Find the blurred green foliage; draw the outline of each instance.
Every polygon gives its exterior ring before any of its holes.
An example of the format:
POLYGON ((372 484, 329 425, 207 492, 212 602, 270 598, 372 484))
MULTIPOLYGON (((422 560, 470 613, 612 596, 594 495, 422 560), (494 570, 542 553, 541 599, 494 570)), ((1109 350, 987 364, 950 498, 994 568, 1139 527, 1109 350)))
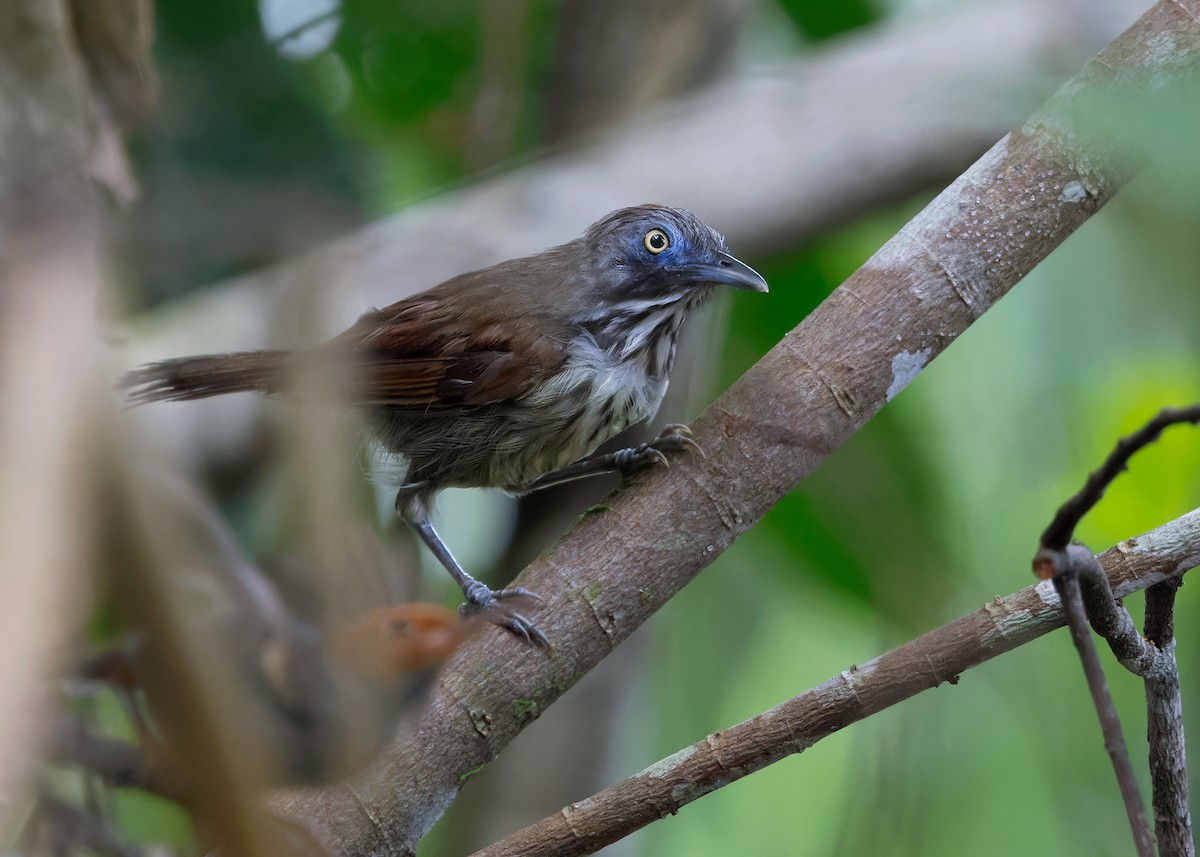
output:
POLYGON ((838 3, 823 3, 810 0, 780 0, 779 6, 808 38, 818 40, 838 35, 878 20, 880 9, 870 0, 844 0, 838 3))
MULTIPOLYGON (((1161 407, 1200 399, 1200 255, 1200 176, 1194 151, 1169 147, 1187 133, 1153 138, 1164 164, 1137 181, 945 353, 871 423, 651 622, 648 674, 618 731, 629 736, 611 769, 620 777, 800 692, 902 641, 1032 582, 1028 563, 1054 507, 1077 488, 1117 440, 1161 407)), ((332 234, 470 176, 469 114, 482 77, 480 4, 345 0, 340 28, 328 49, 306 60, 285 59, 265 41, 254 5, 240 0, 159 0, 159 64, 164 77, 162 122, 134 142, 146 190, 130 257, 146 304, 296 251, 295 230, 307 237, 332 234), (258 216, 235 237, 222 231, 249 188, 289 188, 282 216, 258 216), (198 177, 217 188, 197 191, 198 177)), ((1130 850, 1120 804, 1068 638, 1058 633, 835 736, 808 751, 708 797, 633 837, 636 854, 1123 855, 1130 850)), ((736 301, 730 314, 721 389, 797 323, 927 200, 917 199, 759 263, 773 287, 769 299, 736 301)), ((1160 444, 1140 454, 1077 534, 1098 550, 1178 516, 1200 500, 1200 434, 1173 428, 1160 444)), ((513 5, 527 33, 512 155, 532 154, 553 50, 556 4, 538 0, 513 5)), ((870 2, 779 1, 799 40, 830 37, 877 19, 870 2)), ((1200 667, 1190 657, 1200 625, 1200 604, 1184 588, 1178 609, 1186 712, 1193 736, 1200 725, 1200 667)), ((1110 668, 1135 759, 1144 759, 1144 715, 1139 682, 1110 668)), ((121 798, 121 816, 139 837, 174 839, 180 828, 152 802, 121 798)), ((514 827, 586 795, 562 793, 514 827)), ((452 836, 440 829, 421 852, 434 857, 452 836)), ((1167 123, 1195 121, 1182 110, 1167 123)))

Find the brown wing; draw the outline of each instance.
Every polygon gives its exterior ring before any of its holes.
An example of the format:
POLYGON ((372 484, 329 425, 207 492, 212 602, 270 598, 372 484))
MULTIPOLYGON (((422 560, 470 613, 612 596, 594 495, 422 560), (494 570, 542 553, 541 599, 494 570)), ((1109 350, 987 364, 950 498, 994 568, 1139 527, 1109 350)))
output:
POLYGON ((561 368, 566 356, 560 341, 546 333, 548 320, 532 323, 527 318, 519 325, 501 322, 497 301, 472 301, 469 293, 434 290, 362 316, 355 325, 328 344, 350 358, 356 377, 351 398, 357 404, 431 408, 489 404, 518 397, 561 368))

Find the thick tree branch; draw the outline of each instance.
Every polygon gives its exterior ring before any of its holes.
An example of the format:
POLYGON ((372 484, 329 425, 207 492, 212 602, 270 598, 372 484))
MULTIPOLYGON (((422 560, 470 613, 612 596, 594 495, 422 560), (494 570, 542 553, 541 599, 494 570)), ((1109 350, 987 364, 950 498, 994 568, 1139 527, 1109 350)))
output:
MULTIPOLYGON (((864 664, 854 666, 804 694, 733 727, 717 732, 594 796, 574 804, 477 853, 475 857, 557 857, 590 853, 706 794, 792 754, 799 753, 838 730, 944 682, 956 684, 961 673, 1065 625, 1065 614, 1051 585, 1043 583, 1002 598, 864 664)), ((1200 562, 1200 508, 1145 535, 1120 543, 1098 558, 1111 585, 1121 596, 1167 581, 1200 562)))
POLYGON ((585 517, 551 554, 530 565, 520 582, 547 599, 538 621, 557 647, 550 655, 533 654, 492 628, 467 642, 443 674, 417 732, 399 741, 370 769, 341 787, 282 795, 276 805, 294 818, 306 820, 335 853, 409 853, 473 771, 496 755, 517 733, 707 565, 901 390, 933 359, 1116 192, 1143 162, 1138 147, 1119 129, 1144 128, 1155 102, 1192 73, 1200 56, 1200 0, 1160 3, 1078 74, 1020 130, 1005 137, 907 226, 691 425, 709 457, 650 474, 637 489, 622 493, 605 512, 585 517), (1139 94, 1117 106, 1104 100, 1114 87, 1139 94))

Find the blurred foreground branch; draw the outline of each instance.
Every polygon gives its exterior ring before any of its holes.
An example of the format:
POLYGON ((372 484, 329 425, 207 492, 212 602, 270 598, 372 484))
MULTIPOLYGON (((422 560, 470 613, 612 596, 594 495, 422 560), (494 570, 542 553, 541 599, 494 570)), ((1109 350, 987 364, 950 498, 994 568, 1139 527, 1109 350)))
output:
POLYGON ((603 513, 588 515, 549 555, 530 565, 519 582, 544 596, 547 604, 538 621, 556 646, 548 656, 534 655, 491 628, 465 644, 444 672, 416 733, 394 744, 372 768, 342 786, 279 796, 276 807, 309 824, 335 853, 412 853, 418 840, 453 799, 469 774, 495 756, 526 725, 677 592, 906 386, 928 364, 1126 183, 1145 159, 1130 129, 1144 133, 1151 116, 1183 84, 1192 84, 1200 53, 1200 0, 1163 0, 1062 88, 1019 130, 1004 138, 902 230, 691 425, 709 457, 649 474, 639 489, 620 494, 603 513))
POLYGON ((95 467, 91 465, 105 427, 100 408, 105 388, 98 369, 97 310, 100 284, 96 225, 85 163, 91 142, 87 114, 90 95, 80 58, 73 44, 64 3, 53 0, 8 0, 0 5, 0 404, 0 677, 0 810, 18 803, 45 724, 49 676, 78 631, 91 582, 84 573, 93 557, 95 467))
MULTIPOLYGON (((1044 582, 1002 598, 861 665, 854 666, 804 694, 730 728, 715 733, 586 800, 566 806, 562 810, 477 853, 475 857, 555 857, 591 853, 709 793, 788 756, 799 753, 842 728, 943 683, 957 684, 961 673, 1062 627, 1067 620, 1053 585, 1044 582)), ((1200 512, 1199 508, 1144 535, 1121 542, 1097 558, 1118 598, 1174 579, 1184 571, 1200 564, 1200 512)))

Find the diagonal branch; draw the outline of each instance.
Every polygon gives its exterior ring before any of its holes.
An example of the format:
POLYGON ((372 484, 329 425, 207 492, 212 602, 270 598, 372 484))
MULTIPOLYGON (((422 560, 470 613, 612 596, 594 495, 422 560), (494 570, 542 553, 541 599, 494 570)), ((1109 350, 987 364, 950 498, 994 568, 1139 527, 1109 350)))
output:
POLYGON ((538 621, 557 646, 550 655, 533 655, 492 629, 467 642, 442 675, 418 730, 390 747, 372 768, 340 787, 279 795, 276 808, 308 823, 335 853, 408 853, 454 798, 468 774, 491 759, 524 727, 715 558, 901 390, 932 360, 1115 193, 1141 165, 1142 157, 1123 129, 1144 128, 1156 103, 1192 72, 1200 58, 1200 0, 1163 0, 1089 64, 1024 125, 995 145, 692 424, 709 457, 650 474, 639 488, 618 496, 607 511, 585 517, 552 553, 529 566, 521 582, 547 599, 538 621), (1114 86, 1139 95, 1115 105, 1105 99, 1114 86), (1116 112, 1120 128, 1103 123, 1116 112))
MULTIPOLYGON (((474 857, 558 857, 590 853, 701 797, 792 754, 802 752, 834 732, 944 682, 955 684, 961 673, 1064 626, 1064 611, 1051 585, 1043 583, 1002 598, 868 662, 848 669, 808 692, 733 727, 717 732, 594 796, 574 804, 477 853, 474 857)), ((1200 508, 1145 535, 1120 543, 1098 558, 1112 586, 1121 596, 1170 580, 1182 570, 1200 564, 1200 508)))

